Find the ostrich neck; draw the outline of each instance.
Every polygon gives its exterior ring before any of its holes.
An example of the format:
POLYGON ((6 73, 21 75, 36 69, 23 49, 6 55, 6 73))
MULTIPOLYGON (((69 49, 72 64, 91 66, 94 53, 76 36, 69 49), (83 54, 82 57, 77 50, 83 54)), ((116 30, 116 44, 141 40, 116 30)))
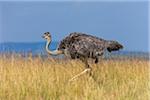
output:
POLYGON ((51 40, 48 40, 46 44, 46 51, 49 53, 47 54, 54 55, 62 54, 62 52, 57 50, 51 51, 49 48, 49 46, 51 42, 51 40))
POLYGON ((46 44, 46 51, 50 54, 52 54, 52 52, 53 51, 49 50, 49 46, 51 42, 49 39, 46 44))

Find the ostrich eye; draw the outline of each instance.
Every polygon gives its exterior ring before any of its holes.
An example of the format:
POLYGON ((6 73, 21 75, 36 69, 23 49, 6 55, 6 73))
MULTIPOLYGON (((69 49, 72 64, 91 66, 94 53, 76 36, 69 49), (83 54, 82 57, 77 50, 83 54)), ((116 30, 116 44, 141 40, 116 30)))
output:
POLYGON ((45 32, 44 35, 49 35, 50 33, 49 32, 45 32))

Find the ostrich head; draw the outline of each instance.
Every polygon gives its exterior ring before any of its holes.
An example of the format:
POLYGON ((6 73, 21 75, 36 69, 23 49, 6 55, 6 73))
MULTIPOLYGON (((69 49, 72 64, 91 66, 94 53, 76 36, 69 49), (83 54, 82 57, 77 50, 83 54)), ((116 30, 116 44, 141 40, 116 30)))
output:
POLYGON ((45 32, 43 36, 42 37, 48 41, 51 41, 51 36, 50 32, 45 32))
POLYGON ((42 37, 47 40, 46 47, 45 48, 47 52, 51 55, 56 55, 64 53, 63 52, 59 50, 55 50, 53 51, 49 50, 49 46, 51 42, 51 36, 50 32, 45 32, 43 36, 42 37))

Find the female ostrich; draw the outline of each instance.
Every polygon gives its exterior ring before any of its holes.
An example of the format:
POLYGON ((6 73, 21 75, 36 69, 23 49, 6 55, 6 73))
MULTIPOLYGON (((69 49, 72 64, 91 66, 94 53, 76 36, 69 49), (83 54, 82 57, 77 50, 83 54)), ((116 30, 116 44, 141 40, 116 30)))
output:
POLYGON ((78 74, 71 79, 69 80, 71 81, 78 77, 87 72, 91 75, 91 68, 88 63, 88 58, 91 58, 95 60, 95 63, 98 63, 98 58, 103 55, 104 51, 108 50, 109 52, 114 51, 116 51, 123 48, 123 46, 116 41, 105 40, 94 36, 85 34, 83 33, 75 32, 71 33, 61 41, 57 49, 53 51, 49 50, 49 46, 51 42, 51 36, 49 32, 46 32, 42 37, 46 39, 47 40, 46 47, 46 51, 51 55, 56 55, 63 54, 70 57, 70 58, 75 59, 80 59, 84 64, 85 62, 85 67, 86 69, 82 72, 78 74))

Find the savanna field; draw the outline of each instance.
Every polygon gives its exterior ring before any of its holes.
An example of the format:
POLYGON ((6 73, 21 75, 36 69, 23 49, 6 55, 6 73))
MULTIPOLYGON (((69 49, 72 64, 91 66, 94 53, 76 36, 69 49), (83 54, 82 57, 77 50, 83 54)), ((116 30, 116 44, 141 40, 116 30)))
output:
POLYGON ((71 82, 67 81, 73 77, 73 76, 79 73, 84 70, 84 64, 78 60, 60 59, 48 57, 47 58, 37 57, 23 57, 16 55, 7 56, 5 55, 1 55, 0 60, 0 100, 149 100, 150 95, 149 78, 149 61, 144 59, 128 58, 116 60, 117 59, 108 59, 100 60, 99 64, 94 64, 91 60, 89 64, 92 68, 93 77, 91 77, 86 74, 71 82))

